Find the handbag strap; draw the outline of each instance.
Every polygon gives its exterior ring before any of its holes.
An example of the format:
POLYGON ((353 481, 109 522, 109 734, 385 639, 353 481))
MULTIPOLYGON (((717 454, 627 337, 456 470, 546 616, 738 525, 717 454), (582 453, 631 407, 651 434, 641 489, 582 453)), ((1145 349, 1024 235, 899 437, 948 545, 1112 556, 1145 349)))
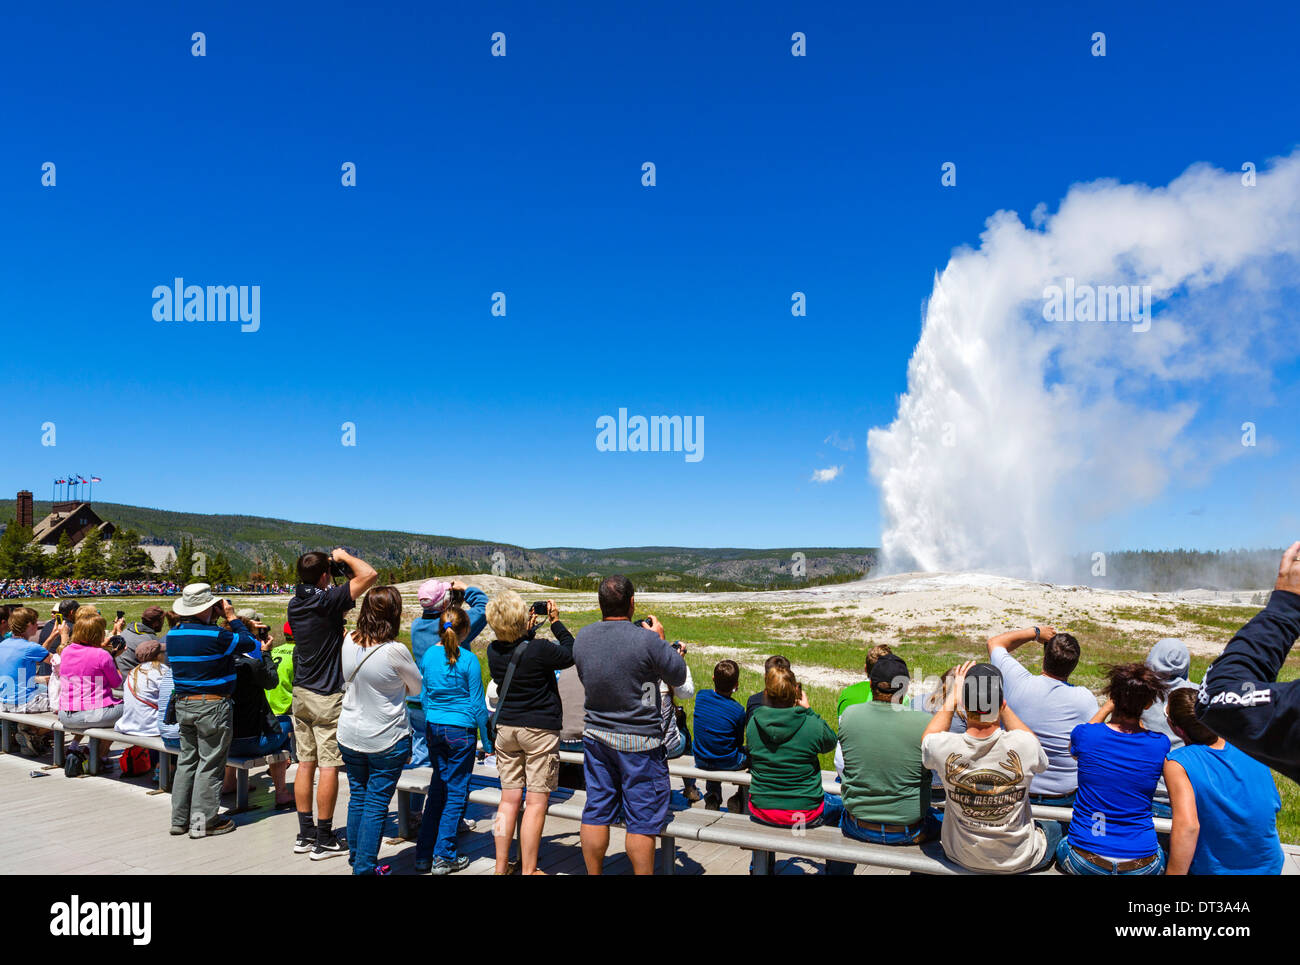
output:
POLYGON ((518 644, 513 652, 499 691, 497 704, 498 712, 505 704, 506 696, 509 690, 517 666, 524 651, 532 640, 526 639, 518 644))
POLYGON ((367 648, 367 652, 349 677, 347 683, 350 686, 360 671, 365 662, 375 653, 394 642, 395 641, 389 641, 379 645, 367 648))
POLYGON ((135 677, 139 668, 138 664, 126 678, 125 685, 135 699, 156 711, 158 710, 158 704, 147 699, 139 696, 131 682, 135 677))

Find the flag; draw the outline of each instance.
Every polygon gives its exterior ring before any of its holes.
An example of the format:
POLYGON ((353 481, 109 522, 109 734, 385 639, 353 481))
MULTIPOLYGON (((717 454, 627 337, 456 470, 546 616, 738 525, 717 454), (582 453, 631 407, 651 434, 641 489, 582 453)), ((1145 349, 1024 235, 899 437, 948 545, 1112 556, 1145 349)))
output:
POLYGON ((64 485, 65 483, 65 479, 58 479, 54 481, 56 485, 64 485))
POLYGON ((92 476, 90 480, 91 483, 102 482, 101 478, 96 476, 92 476))

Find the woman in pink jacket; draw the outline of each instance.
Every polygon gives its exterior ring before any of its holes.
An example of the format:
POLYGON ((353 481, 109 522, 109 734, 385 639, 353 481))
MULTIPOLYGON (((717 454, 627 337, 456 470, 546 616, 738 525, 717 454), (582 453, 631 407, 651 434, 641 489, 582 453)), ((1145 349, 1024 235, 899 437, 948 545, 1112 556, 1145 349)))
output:
MULTIPOLYGON (((124 708, 122 700, 114 695, 112 690, 122 688, 122 678, 117 669, 113 654, 103 646, 106 633, 106 622, 103 616, 83 606, 78 612, 69 643, 62 649, 59 667, 60 683, 58 718, 64 727, 73 730, 92 728, 112 728, 122 715, 124 708)), ((104 739, 101 743, 101 760, 106 761, 111 742, 104 739)))

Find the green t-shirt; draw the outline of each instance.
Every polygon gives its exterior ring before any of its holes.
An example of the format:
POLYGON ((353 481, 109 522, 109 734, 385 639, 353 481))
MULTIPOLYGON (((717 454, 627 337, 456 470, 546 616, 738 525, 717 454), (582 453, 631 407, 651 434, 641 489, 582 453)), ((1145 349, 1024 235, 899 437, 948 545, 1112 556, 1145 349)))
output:
MULTIPOLYGON (((869 680, 864 680, 846 687, 839 696, 837 707, 837 719, 842 717, 846 709, 850 706, 871 701, 872 699, 871 685, 869 680)), ((905 707, 911 707, 911 693, 905 695, 902 702, 905 707)))
POLYGON ((283 642, 272 648, 272 656, 280 661, 277 669, 279 682, 277 686, 266 691, 267 701, 273 713, 278 716, 289 713, 292 703, 293 671, 293 662, 294 644, 290 642, 283 642))
POLYGON ((931 714, 903 708, 890 702, 870 701, 849 706, 840 719, 839 740, 844 760, 842 796, 845 808, 856 820, 901 825, 915 824, 929 811, 932 775, 922 762, 921 737, 931 718, 931 714))

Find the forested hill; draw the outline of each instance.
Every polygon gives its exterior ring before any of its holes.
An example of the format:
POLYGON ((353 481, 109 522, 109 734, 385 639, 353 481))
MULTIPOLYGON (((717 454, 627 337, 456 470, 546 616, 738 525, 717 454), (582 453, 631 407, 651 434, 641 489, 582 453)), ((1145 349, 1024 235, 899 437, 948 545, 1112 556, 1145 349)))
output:
MULTIPOLYGON (((805 584, 856 578, 874 566, 876 550, 869 548, 800 548, 772 549, 643 547, 596 550, 571 547, 529 549, 512 544, 448 536, 358 529, 253 516, 187 513, 96 501, 93 508, 103 518, 139 534, 142 542, 180 546, 187 537, 197 549, 212 554, 223 552, 233 571, 243 578, 255 572, 270 580, 284 574, 289 564, 306 550, 344 546, 395 578, 409 579, 439 572, 489 572, 495 559, 508 575, 585 585, 591 573, 625 572, 666 589, 720 589, 795 584, 795 565, 802 561, 803 573, 796 581, 805 584)), ((0 524, 15 517, 15 500, 0 500, 0 524)), ((49 501, 36 501, 34 509, 38 521, 51 511, 49 501)))

